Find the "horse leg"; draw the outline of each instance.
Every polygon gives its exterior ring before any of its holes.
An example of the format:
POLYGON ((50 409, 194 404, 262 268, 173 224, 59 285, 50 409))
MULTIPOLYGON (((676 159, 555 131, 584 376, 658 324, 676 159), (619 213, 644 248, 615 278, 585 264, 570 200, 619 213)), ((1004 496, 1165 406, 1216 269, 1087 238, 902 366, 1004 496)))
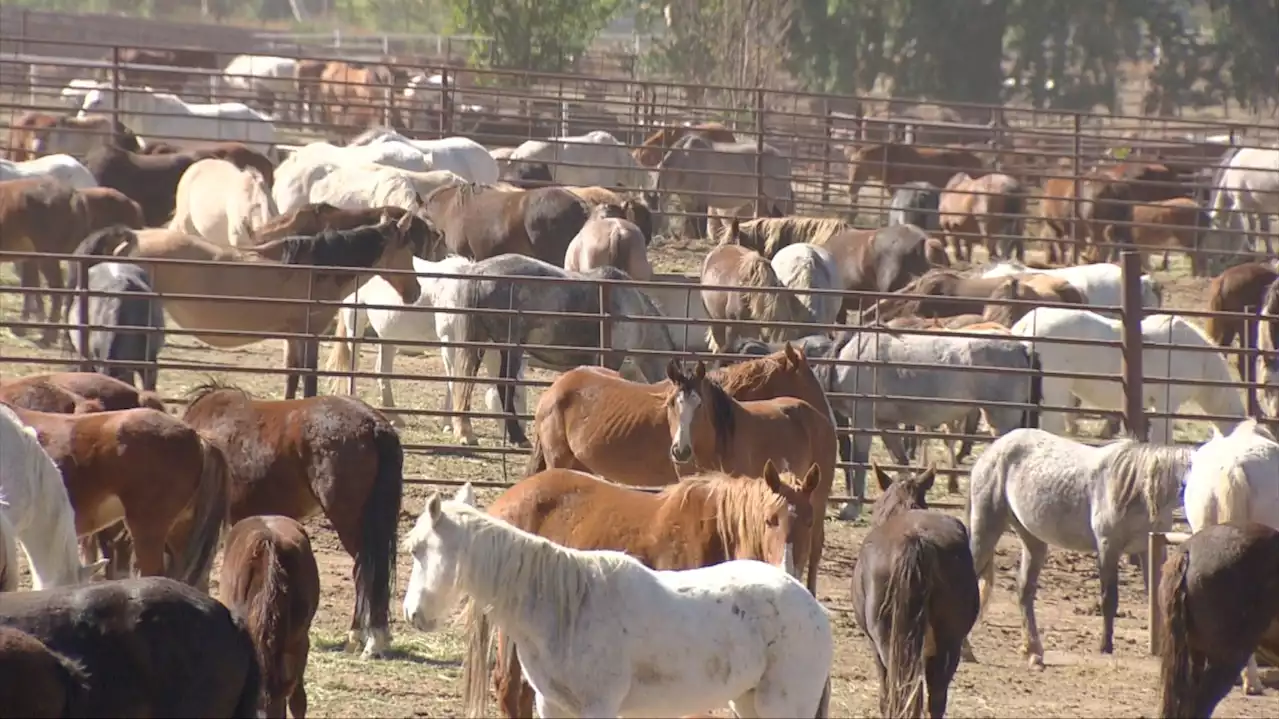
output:
POLYGON ((838 516, 841 520, 850 521, 855 520, 860 514, 865 493, 866 464, 868 460, 871 447, 871 434, 867 432, 854 432, 851 441, 852 453, 851 462, 857 465, 853 470, 852 474, 846 473, 846 487, 847 495, 858 499, 851 500, 843 506, 838 516))
MULTIPOLYGON (((529 447, 530 443, 520 424, 515 403, 515 396, 518 389, 515 384, 503 384, 498 386, 498 391, 503 411, 507 416, 504 421, 508 440, 511 444, 522 447, 529 447)), ((522 361, 522 351, 517 350, 503 350, 500 354, 500 377, 505 380, 517 380, 519 374, 518 370, 522 361)))
POLYGON ((397 352, 397 345, 384 342, 378 345, 377 355, 378 373, 378 383, 381 395, 382 411, 396 428, 403 428, 405 423, 404 419, 399 413, 394 411, 396 407, 392 390, 392 381, 388 376, 394 372, 394 362, 397 352))
POLYGON ((126 509, 125 524, 134 546, 134 564, 139 576, 165 576, 165 547, 168 533, 164 527, 145 525, 130 518, 126 509))
POLYGON ((1020 607, 1023 621, 1024 641, 1023 652, 1032 667, 1044 669, 1043 650, 1034 611, 1034 605, 1038 587, 1038 579, 1047 558, 1047 545, 1015 520, 1013 524, 1022 544, 1021 558, 1018 581, 1020 607))
MULTIPOLYGON (((52 290, 61 290, 63 286, 63 276, 59 261, 40 260, 38 264, 40 273, 44 277, 46 286, 52 290)), ((49 313, 46 319, 50 323, 60 323, 63 319, 63 296, 59 294, 51 294, 49 313)), ((53 347, 57 343, 58 328, 54 327, 45 327, 37 344, 44 347, 53 347)))
MULTIPOLYGON (((21 320, 26 321, 30 318, 38 322, 42 322, 46 319, 42 297, 32 292, 28 291, 22 295, 22 305, 21 320)), ((35 260, 27 260, 17 263, 21 287, 25 290, 40 289, 39 271, 35 260)), ((9 330, 17 337, 24 337, 27 333, 27 328, 15 326, 9 330)))
POLYGON ((300 359, 301 351, 296 340, 284 340, 284 364, 287 371, 286 380, 285 400, 290 400, 296 397, 298 388, 299 376, 293 370, 300 366, 300 359))
POLYGON ((373 598, 360 596, 363 592, 359 566, 359 558, 363 550, 362 511, 332 512, 326 499, 322 499, 322 509, 329 520, 343 548, 352 559, 352 579, 357 596, 348 635, 347 651, 360 651, 363 644, 363 657, 381 656, 390 645, 390 636, 387 628, 389 607, 371 606, 370 619, 367 626, 363 621, 359 610, 362 604, 369 604, 373 598))
POLYGON ((304 398, 314 397, 318 395, 318 376, 316 372, 318 367, 319 347, 318 340, 304 340, 301 344, 302 354, 302 367, 308 371, 303 377, 303 394, 304 398))
POLYGON ((1120 548, 1107 540, 1099 539, 1098 546, 1099 574, 1101 589, 1101 604, 1103 631, 1099 646, 1100 653, 1113 654, 1113 640, 1115 616, 1118 609, 1118 573, 1121 554, 1120 548))
MULTIPOLYGON (((1194 717, 1211 717, 1216 706, 1232 691, 1238 676, 1232 665, 1225 665, 1209 659, 1200 675, 1196 690, 1194 717)), ((1262 693, 1260 684, 1257 693, 1262 693)))
MULTIPOLYGON (((881 439, 887 451, 889 451, 896 462, 900 465, 905 465, 910 464, 910 458, 906 451, 904 436, 885 432, 881 434, 881 439)), ((923 442, 920 442, 922 448, 921 453, 923 457, 923 442)))
POLYGON ((944 652, 939 652, 925 660, 925 678, 927 689, 928 712, 932 719, 940 719, 944 717, 948 699, 949 686, 956 672, 960 659, 960 649, 957 645, 944 652))
MULTIPOLYGON (((308 699, 305 684, 305 654, 302 654, 298 665, 295 685, 288 699, 288 710, 295 719, 305 719, 308 707, 308 699)), ((283 717, 283 706, 279 715, 283 717)), ((310 639, 304 639, 308 644, 310 639)))

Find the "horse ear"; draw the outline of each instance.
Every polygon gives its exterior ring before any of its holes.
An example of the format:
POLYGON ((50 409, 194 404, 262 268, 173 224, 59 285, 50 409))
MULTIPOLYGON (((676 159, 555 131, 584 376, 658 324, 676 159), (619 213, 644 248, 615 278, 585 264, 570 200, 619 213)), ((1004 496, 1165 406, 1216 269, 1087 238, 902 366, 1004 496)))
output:
POLYGON ((770 489, 775 493, 781 494, 781 488, 782 482, 778 472, 772 461, 767 459, 763 469, 763 478, 770 489))
POLYGON ((873 472, 876 476, 877 481, 882 491, 887 491, 893 483, 892 478, 888 476, 888 474, 881 469, 877 463, 872 462, 872 468, 873 472))
POLYGON ((811 495, 816 491, 821 481, 822 475, 821 467, 817 463, 813 463, 805 476, 802 484, 801 491, 804 495, 811 495))
POLYGON ((476 499, 474 489, 471 483, 469 481, 459 488, 454 497, 455 501, 474 507, 476 506, 476 499))
POLYGON ((694 370, 693 379, 698 382, 702 382, 705 378, 706 374, 706 366, 705 361, 699 360, 694 370))
POLYGON ((924 473, 917 477, 916 482, 917 487, 924 493, 928 492, 933 486, 936 475, 936 464, 931 463, 924 473))
POLYGON ((433 521, 439 517, 441 510, 441 501, 439 496, 437 493, 433 492, 427 500, 426 509, 427 514, 433 521))
POLYGON ((800 366, 803 359, 802 355, 800 355, 790 341, 787 341, 784 346, 783 350, 785 356, 792 366, 800 366))
POLYGON ((740 226, 740 219, 736 216, 731 219, 729 230, 723 244, 730 244, 735 245, 739 244, 740 226))
POLYGON ((666 369, 666 373, 669 380, 678 384, 682 378, 679 366, 676 361, 676 360, 672 359, 668 362, 666 369))

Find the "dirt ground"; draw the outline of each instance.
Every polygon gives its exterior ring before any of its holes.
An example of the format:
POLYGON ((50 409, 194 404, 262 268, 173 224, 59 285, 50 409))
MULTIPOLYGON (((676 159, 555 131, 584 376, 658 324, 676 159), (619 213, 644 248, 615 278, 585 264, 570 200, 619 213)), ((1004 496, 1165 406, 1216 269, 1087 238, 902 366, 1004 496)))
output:
MULTIPOLYGON (((950 692, 953 716, 1011 717, 1016 716, 1154 716, 1159 665, 1147 654, 1147 612, 1140 574, 1124 566, 1114 657, 1095 653, 1101 628, 1094 556, 1054 550, 1043 574, 1037 609, 1047 655, 1044 671, 1030 670, 1019 653, 1021 631, 1013 587, 1019 549, 1011 534, 1001 542, 998 559, 998 588, 984 621, 973 631, 972 641, 980 663, 962 665, 950 692)), ((320 564, 324 596, 313 629, 313 648, 306 678, 312 716, 457 716, 460 711, 461 634, 456 629, 426 636, 393 618, 394 656, 390 660, 366 662, 342 650, 353 604, 350 562, 322 517, 308 522, 320 564)), ((829 519, 819 597, 833 615, 837 641, 831 709, 833 716, 875 716, 877 686, 869 645, 854 625, 849 609, 849 578, 865 527, 829 519)), ((161 393, 175 399, 211 374, 235 382, 261 396, 281 396, 281 378, 235 371, 278 366, 279 344, 263 343, 232 351, 213 350, 193 338, 174 335, 162 357, 167 362, 219 363, 226 370, 162 371, 161 393)), ((409 451, 405 471, 412 476, 479 481, 510 481, 520 476, 524 458, 487 455, 412 451, 416 444, 453 444, 436 417, 411 417, 402 436, 409 451)), ((11 377, 53 369, 47 360, 72 356, 58 351, 42 351, 0 329, 0 376, 11 377)), ((1245 697, 1238 689, 1218 708, 1218 717, 1278 717, 1275 690, 1262 697, 1245 697)), ((398 406, 430 410, 440 407, 442 395, 436 383, 401 380, 395 386, 398 406)), ((697 265, 704 249, 691 243, 668 242, 655 251, 657 269, 688 271, 697 265)), ((1200 309, 1205 281, 1160 276, 1166 283, 1167 306, 1200 309)), ((432 488, 418 484, 407 486, 399 530, 406 533, 432 488)), ((400 374, 441 374, 438 356, 401 356, 396 368, 400 374)), ((486 448, 502 442, 495 422, 478 420, 475 428, 486 448)), ((19 296, 0 293, 3 317, 18 317, 19 296)), ((1178 422, 1184 439, 1201 439, 1207 432, 1205 426, 1178 422)), ((397 603, 410 573, 410 559, 400 556, 397 603)), ((360 380, 360 396, 375 403, 378 397, 373 380, 360 380)), ((372 350, 363 353, 361 369, 373 371, 372 350)), ((3 284, 16 285, 11 269, 5 268, 3 284)), ((494 498, 496 490, 480 491, 482 504, 494 498)), ((936 499, 960 500, 940 493, 936 499)))

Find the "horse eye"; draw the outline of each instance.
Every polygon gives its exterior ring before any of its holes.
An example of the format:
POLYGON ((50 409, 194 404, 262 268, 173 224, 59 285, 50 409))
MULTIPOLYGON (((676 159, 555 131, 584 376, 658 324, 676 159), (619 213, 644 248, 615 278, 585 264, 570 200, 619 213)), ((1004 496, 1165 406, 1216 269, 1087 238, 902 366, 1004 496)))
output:
POLYGON ((780 525, 780 520, 779 516, 775 514, 769 517, 766 522, 767 526, 772 527, 776 527, 780 525))

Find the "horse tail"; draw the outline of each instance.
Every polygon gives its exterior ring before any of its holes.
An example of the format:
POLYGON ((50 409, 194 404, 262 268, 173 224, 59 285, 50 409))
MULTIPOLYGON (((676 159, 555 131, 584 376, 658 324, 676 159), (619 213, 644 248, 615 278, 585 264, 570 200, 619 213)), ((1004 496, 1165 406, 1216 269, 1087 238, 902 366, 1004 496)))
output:
POLYGON ((260 717, 263 695, 263 671, 257 643, 246 626, 245 618, 236 612, 231 612, 232 619, 239 630, 238 636, 247 641, 249 645, 246 649, 247 658, 246 673, 232 716, 239 717, 260 717))
MULTIPOLYGON (((745 288, 776 288, 780 285, 769 264, 759 253, 745 257, 740 269, 741 281, 745 288)), ((759 322, 778 319, 777 312, 779 298, 776 290, 767 292, 751 292, 742 300, 749 315, 748 319, 759 322)), ((768 341, 781 341, 786 330, 773 327, 765 327, 760 330, 760 335, 768 341)))
POLYGON ((1022 422, 1021 426, 1025 428, 1040 428, 1040 408, 1043 403, 1043 369, 1039 353, 1027 347, 1026 351, 1029 367, 1032 371, 1030 378, 1030 394, 1027 402, 1035 407, 1023 410, 1022 422))
POLYGON ((118 224, 93 233, 80 242, 74 250, 72 254, 79 256, 118 256, 122 254, 131 255, 137 248, 138 239, 136 233, 131 229, 118 224))
POLYGON ((893 718, 917 717, 922 715, 925 688, 924 673, 924 652, 928 623, 927 609, 931 598, 931 578, 937 561, 934 552, 919 537, 912 537, 903 544, 891 570, 886 592, 888 607, 882 606, 881 611, 888 610, 891 630, 888 645, 886 684, 887 704, 884 708, 885 716, 893 718))
MULTIPOLYGON (((335 372, 346 371, 351 365, 355 331, 355 309, 343 307, 338 313, 333 337, 336 341, 325 363, 324 372, 335 372), (351 321, 347 316, 352 314, 351 321), (347 341, 348 336, 353 339, 347 341)), ((336 393, 340 391, 341 378, 335 376, 330 379, 330 391, 336 393)))
POLYGON ((286 654, 281 643, 290 625, 289 612, 292 602, 287 590, 286 573, 278 555, 276 544, 270 536, 259 534, 252 539, 250 568, 245 577, 238 577, 227 590, 229 600, 244 608, 249 630, 254 639, 262 683, 266 696, 273 698, 281 697, 287 687, 286 681, 287 675, 286 654), (247 580, 255 574, 262 578, 258 593, 250 596, 251 583, 247 580))
POLYGON ((1217 524, 1224 524, 1250 521, 1250 493, 1248 483, 1242 468, 1237 465, 1232 467, 1220 481, 1216 490, 1217 508, 1218 515, 1217 524))
POLYGON ((397 525, 402 502, 403 480, 403 451, 399 436, 387 423, 381 422, 375 427, 373 441, 377 458, 376 474, 363 508, 362 541, 356 560, 356 611, 363 629, 385 629, 395 580, 397 537, 397 525))
POLYGON ((192 498, 195 513, 194 528, 184 552, 186 561, 181 573, 182 582, 192 586, 200 586, 207 581, 222 529, 228 515, 231 472, 226 455, 222 449, 209 438, 197 433, 200 450, 202 468, 198 486, 192 498))
POLYGON ((1188 643, 1189 617, 1186 610, 1187 590, 1187 574, 1190 557, 1186 551, 1181 551, 1167 562, 1161 584, 1158 589, 1160 601, 1164 606, 1164 619, 1156 629, 1161 661, 1160 717, 1193 716, 1196 709, 1194 699, 1198 682, 1194 680, 1192 651, 1188 643))
POLYGON ((487 706, 489 695, 488 679, 491 673, 493 640, 491 624, 487 615, 477 601, 473 599, 467 601, 464 613, 467 641, 463 662, 464 714, 468 717, 477 719, 488 715, 487 706))

